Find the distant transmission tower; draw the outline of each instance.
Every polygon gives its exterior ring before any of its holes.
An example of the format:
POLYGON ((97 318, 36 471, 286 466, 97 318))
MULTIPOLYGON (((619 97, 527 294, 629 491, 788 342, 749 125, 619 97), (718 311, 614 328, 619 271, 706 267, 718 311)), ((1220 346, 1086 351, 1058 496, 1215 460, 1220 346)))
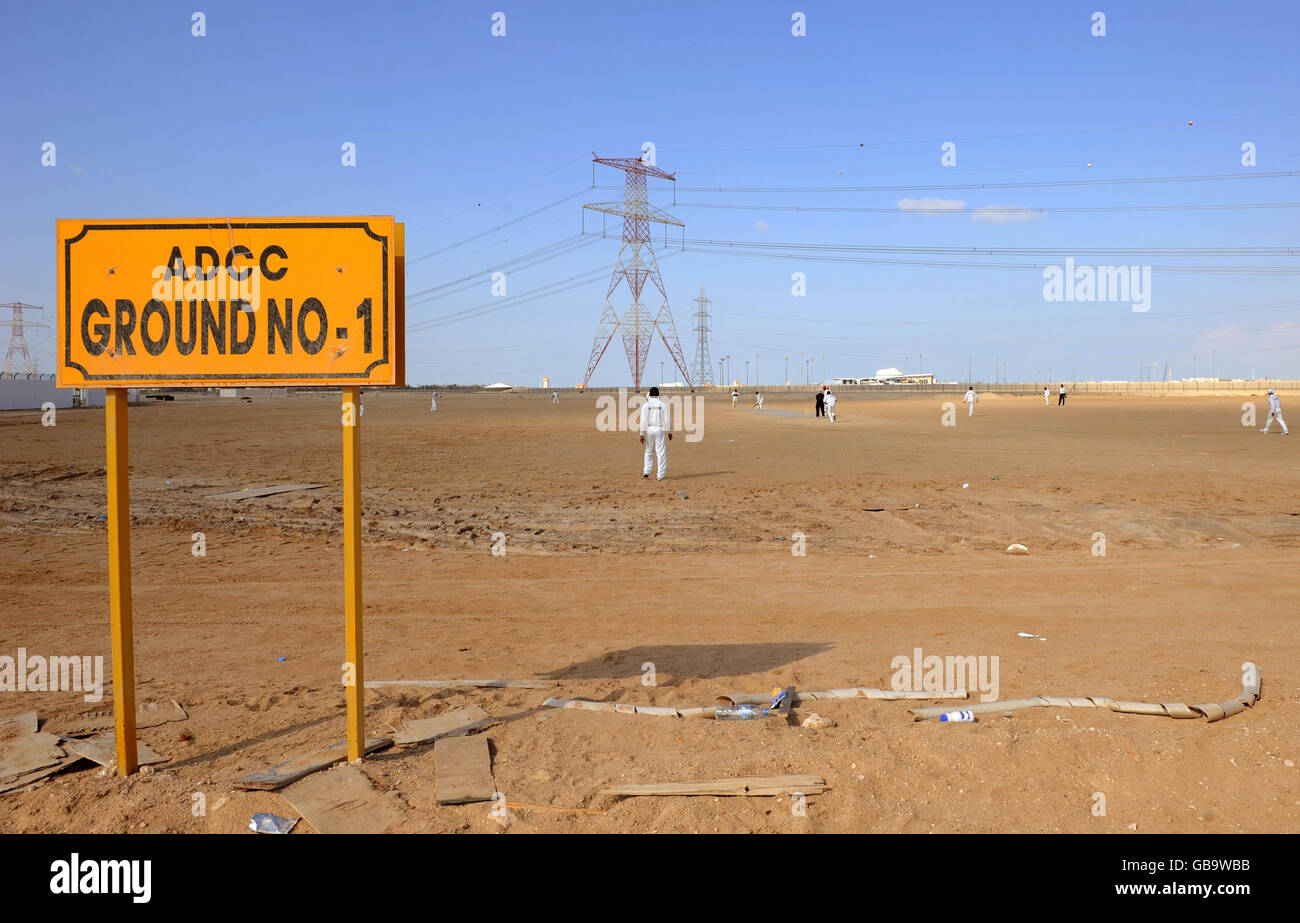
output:
POLYGON ((709 348, 709 307, 712 301, 706 297, 703 284, 701 285, 700 294, 693 302, 697 307, 696 314, 696 351, 693 369, 693 382, 704 385, 713 385, 712 364, 709 348))
POLYGON ((13 311, 11 320, 0 320, 0 326, 11 326, 11 335, 2 372, 3 376, 11 378, 33 376, 38 372, 36 361, 29 351, 25 336, 25 328, 45 328, 49 325, 26 321, 23 316, 23 311, 42 311, 43 307, 16 302, 15 303, 0 304, 0 309, 9 308, 13 311))
POLYGON ((675 181, 675 175, 637 158, 603 158, 593 153, 593 161, 625 171, 624 201, 586 204, 583 208, 623 217, 622 242, 613 272, 584 378, 584 386, 588 383, 615 333, 621 332, 635 389, 639 390, 653 334, 657 330, 689 387, 695 380, 689 370, 680 345, 663 283, 650 239, 649 224, 653 222, 682 227, 684 223, 650 204, 647 197, 646 175, 675 181), (662 297, 662 303, 652 320, 640 300, 646 279, 652 280, 662 297), (631 296, 631 305, 620 320, 610 300, 620 280, 625 280, 631 296))

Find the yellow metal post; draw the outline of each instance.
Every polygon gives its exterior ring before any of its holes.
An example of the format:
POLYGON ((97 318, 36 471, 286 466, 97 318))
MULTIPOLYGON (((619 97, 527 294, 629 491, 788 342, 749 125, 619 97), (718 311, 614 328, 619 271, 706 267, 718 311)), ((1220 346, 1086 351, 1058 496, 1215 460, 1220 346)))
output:
POLYGON ((122 776, 130 775, 138 769, 134 667, 131 574, 129 481, 128 420, 127 389, 111 388, 106 391, 106 441, 107 513, 113 690, 117 771, 122 776))
POLYGON ((360 386, 351 385, 342 387, 343 435, 343 507, 345 563, 345 660, 351 667, 351 684, 346 687, 348 742, 348 757, 349 761, 361 758, 365 748, 364 717, 364 668, 362 576, 361 472, 360 437, 361 409, 360 386))

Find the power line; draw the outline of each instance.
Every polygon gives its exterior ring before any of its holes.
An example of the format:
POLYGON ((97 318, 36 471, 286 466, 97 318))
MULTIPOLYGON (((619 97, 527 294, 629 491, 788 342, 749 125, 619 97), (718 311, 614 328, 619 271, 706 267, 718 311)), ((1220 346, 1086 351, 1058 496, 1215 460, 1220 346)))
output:
POLYGON ((1159 205, 1045 207, 1013 206, 993 206, 946 208, 861 207, 835 206, 756 205, 752 204, 676 202, 673 208, 710 208, 714 209, 797 212, 949 215, 1087 213, 1240 210, 1286 208, 1300 208, 1300 202, 1159 205))
MULTIPOLYGON (((1082 167, 1103 169, 1117 167, 1183 166, 1190 164, 1223 164, 1224 160, 1222 156, 1164 160, 1098 160, 1086 161, 1082 158, 1061 162, 1035 164, 927 166, 890 169, 844 169, 833 164, 816 169, 799 169, 791 170, 773 167, 765 169, 745 170, 690 170, 691 177, 756 175, 761 176, 825 176, 830 174, 848 176, 927 174, 942 174, 948 176, 960 176, 996 172, 1072 169, 1082 167)), ((1290 162, 1292 157, 1272 158, 1280 166, 1290 162)))
POLYGON ((608 269, 603 267, 593 272, 564 279, 518 295, 505 298, 496 298, 492 301, 407 326, 407 333, 415 332, 446 324, 470 319, 522 304, 543 297, 593 282, 606 276, 608 269), (568 286, 564 283, 575 283, 568 286))
POLYGON ((519 217, 477 234, 430 252, 406 260, 407 267, 434 256, 444 253, 528 219, 585 194, 590 190, 586 187, 519 217))
POLYGON ((960 255, 1017 255, 1088 254, 1139 254, 1169 256, 1293 256, 1300 252, 1300 246, 1268 246, 1201 248, 1113 247, 1036 247, 1032 248, 841 244, 723 240, 685 238, 686 246, 737 247, 765 250, 805 250, 848 253, 852 252, 901 254, 960 255))
MULTIPOLYGON (((821 255, 810 252, 790 253, 756 252, 730 248, 693 247, 688 245, 673 252, 714 253, 770 259, 908 266, 916 267, 1033 270, 1039 271, 1050 268, 1061 268, 1055 264, 949 260, 913 260, 881 257, 821 255)), ((1300 267, 1241 267, 1154 265, 1143 266, 1155 272, 1234 275, 1287 275, 1300 274, 1300 267)))
MULTIPOLYGON (((835 143, 815 145, 762 147, 750 145, 738 148, 684 149, 663 149, 674 154, 703 153, 728 153, 770 151, 787 151, 877 147, 917 144, 926 144, 1003 139, 1136 130, 1153 127, 1182 128, 1189 127, 1185 121, 1161 120, 1120 126, 1103 125, 1032 132, 1023 132, 986 135, 849 143, 835 143)), ((1246 121, 1300 118, 1300 113, 1262 116, 1245 116, 1213 120, 1198 120, 1201 125, 1225 124, 1246 121)))
POLYGON ((584 155, 572 159, 550 170, 535 176, 490 198, 485 199, 444 218, 415 228, 409 229, 408 233, 415 234, 453 219, 473 210, 484 202, 494 201, 522 188, 529 186, 540 179, 544 179, 575 163, 586 159, 584 155))
POLYGON ((566 255, 596 242, 598 238, 582 239, 583 235, 575 234, 519 256, 454 280, 430 288, 408 294, 408 307, 465 291, 483 277, 497 271, 521 271, 566 255))
MULTIPOLYGON (((866 192, 940 191, 1022 188, 1043 188, 1183 182, 1202 182, 1251 179, 1283 178, 1300 176, 1300 171, 1254 171, 1246 173, 1193 175, 1164 177, 1143 177, 1092 179, 925 185, 859 186, 754 186, 676 187, 677 192, 740 193, 773 192, 822 192, 843 193, 866 192)), ((672 187, 654 187, 654 191, 672 191, 672 187)), ((620 188, 611 186, 597 186, 601 189, 620 188)))
MULTIPOLYGON (((931 326, 954 327, 967 326, 980 327, 1022 325, 1028 322, 1072 323, 1079 322, 1095 323, 1102 318, 1094 314, 1062 317, 1058 315, 1015 318, 1001 321, 982 319, 964 320, 960 318, 948 318, 929 321, 868 320, 834 318, 832 322, 838 325, 893 326, 931 326)), ((1143 323, 1182 317, 1235 313, 1293 307, 1300 307, 1300 301, 1296 300, 1281 301, 1228 307, 1218 307, 1183 311, 1150 313, 1143 316, 1143 323)), ((804 322, 825 320, 818 317, 740 313, 724 315, 719 318, 758 319, 769 319, 804 322)))
MULTIPOLYGON (((577 275, 517 295, 504 298, 497 298, 476 306, 409 325, 406 329, 408 333, 420 331, 443 325, 472 319, 520 305, 589 284, 600 279, 608 279, 609 267, 602 267, 591 272, 577 275)), ((665 261, 676 254, 676 250, 664 257, 665 261)))

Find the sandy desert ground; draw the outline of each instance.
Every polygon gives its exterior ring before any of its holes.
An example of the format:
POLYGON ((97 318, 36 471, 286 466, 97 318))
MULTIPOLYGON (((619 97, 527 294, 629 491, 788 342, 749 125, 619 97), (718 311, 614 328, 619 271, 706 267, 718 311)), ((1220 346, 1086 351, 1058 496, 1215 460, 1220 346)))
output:
MULTIPOLYGON (((813 419, 811 396, 770 396, 763 414, 708 397, 700 442, 672 441, 668 479, 643 481, 635 433, 597 431, 595 397, 443 394, 435 414, 422 393, 368 394, 363 434, 367 679, 542 678, 554 689, 380 689, 368 693, 367 730, 384 734, 403 720, 479 703, 502 722, 488 730, 496 785, 516 808, 508 832, 965 832, 1294 832, 1300 828, 1300 645, 1295 626, 1300 583, 1300 441, 1241 425, 1241 401, 1265 398, 1075 398, 1063 409, 1034 397, 984 396, 971 419, 959 405, 954 427, 940 425, 942 398, 840 399, 838 423, 813 419), (775 720, 720 722, 541 708, 546 696, 664 705, 709 705, 721 692, 890 686, 893 657, 924 654, 999 657, 1000 698, 1094 695, 1141 701, 1221 702, 1239 694, 1243 661, 1259 664, 1264 694, 1255 708, 1217 723, 1043 707, 958 725, 911 721, 907 702, 819 702, 813 709, 837 725, 816 731, 775 720), (798 815, 789 798, 613 797, 595 794, 604 785, 785 773, 820 773, 831 786, 798 815), (506 554, 491 554, 493 532, 506 533, 506 554), (657 686, 642 685, 644 663, 654 663, 657 686), (791 554, 794 533, 805 535, 806 555, 791 554), (1106 535, 1106 556, 1093 555, 1095 532, 1106 535), (1012 541, 1028 546, 1027 557, 1003 553, 1012 541)), ((140 701, 180 701, 190 718, 139 732, 169 762, 128 780, 80 767, 0 798, 0 831, 240 832, 256 810, 296 816, 281 794, 236 792, 236 777, 343 739, 341 471, 337 393, 243 402, 187 399, 130 410, 137 680, 140 701), (207 498, 240 487, 310 482, 324 487, 238 502, 207 498), (190 554, 194 531, 206 534, 206 557, 190 554), (206 795, 206 816, 192 814, 193 793, 206 795)), ((0 413, 0 653, 109 655, 103 410, 65 410, 46 428, 37 413, 0 413)), ((361 771, 402 806, 401 832, 500 831, 488 804, 437 807, 432 746, 368 757, 361 771)), ((35 709, 51 731, 112 706, 71 693, 0 693, 0 718, 35 709)))

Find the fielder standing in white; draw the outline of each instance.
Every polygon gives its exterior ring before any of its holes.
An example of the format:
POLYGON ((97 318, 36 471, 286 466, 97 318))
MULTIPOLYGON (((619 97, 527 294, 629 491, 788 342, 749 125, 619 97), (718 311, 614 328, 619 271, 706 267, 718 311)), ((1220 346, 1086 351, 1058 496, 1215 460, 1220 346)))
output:
POLYGON ((437 406, 438 392, 434 391, 431 396, 431 412, 435 412, 437 410, 437 406))
POLYGON ((1050 394, 1049 387, 1045 386, 1043 391, 1045 406, 1050 406, 1050 394))
POLYGON ((1267 434, 1275 418, 1281 426, 1283 436, 1289 433, 1287 426, 1282 416, 1280 400, 1271 388, 1268 392, 1268 397, 1269 411, 1265 426, 1260 433, 1267 434))
POLYGON ((824 409, 826 414, 833 424, 836 420, 835 408, 837 399, 827 387, 824 398, 824 409))
POLYGON ((552 404, 559 404, 559 396, 558 391, 552 391, 552 404))
POLYGON ((968 387, 964 400, 968 405, 968 417, 973 417, 973 412, 974 406, 978 399, 977 395, 972 385, 968 387))
POLYGON ((733 409, 737 406, 739 395, 737 390, 733 388, 731 395, 732 405, 733 409))
POLYGON ((652 469, 652 462, 657 460, 657 480, 663 481, 667 466, 667 443, 672 437, 669 409, 659 398, 659 388, 650 387, 648 401, 641 407, 640 420, 640 442, 645 446, 643 478, 648 478, 652 469))

